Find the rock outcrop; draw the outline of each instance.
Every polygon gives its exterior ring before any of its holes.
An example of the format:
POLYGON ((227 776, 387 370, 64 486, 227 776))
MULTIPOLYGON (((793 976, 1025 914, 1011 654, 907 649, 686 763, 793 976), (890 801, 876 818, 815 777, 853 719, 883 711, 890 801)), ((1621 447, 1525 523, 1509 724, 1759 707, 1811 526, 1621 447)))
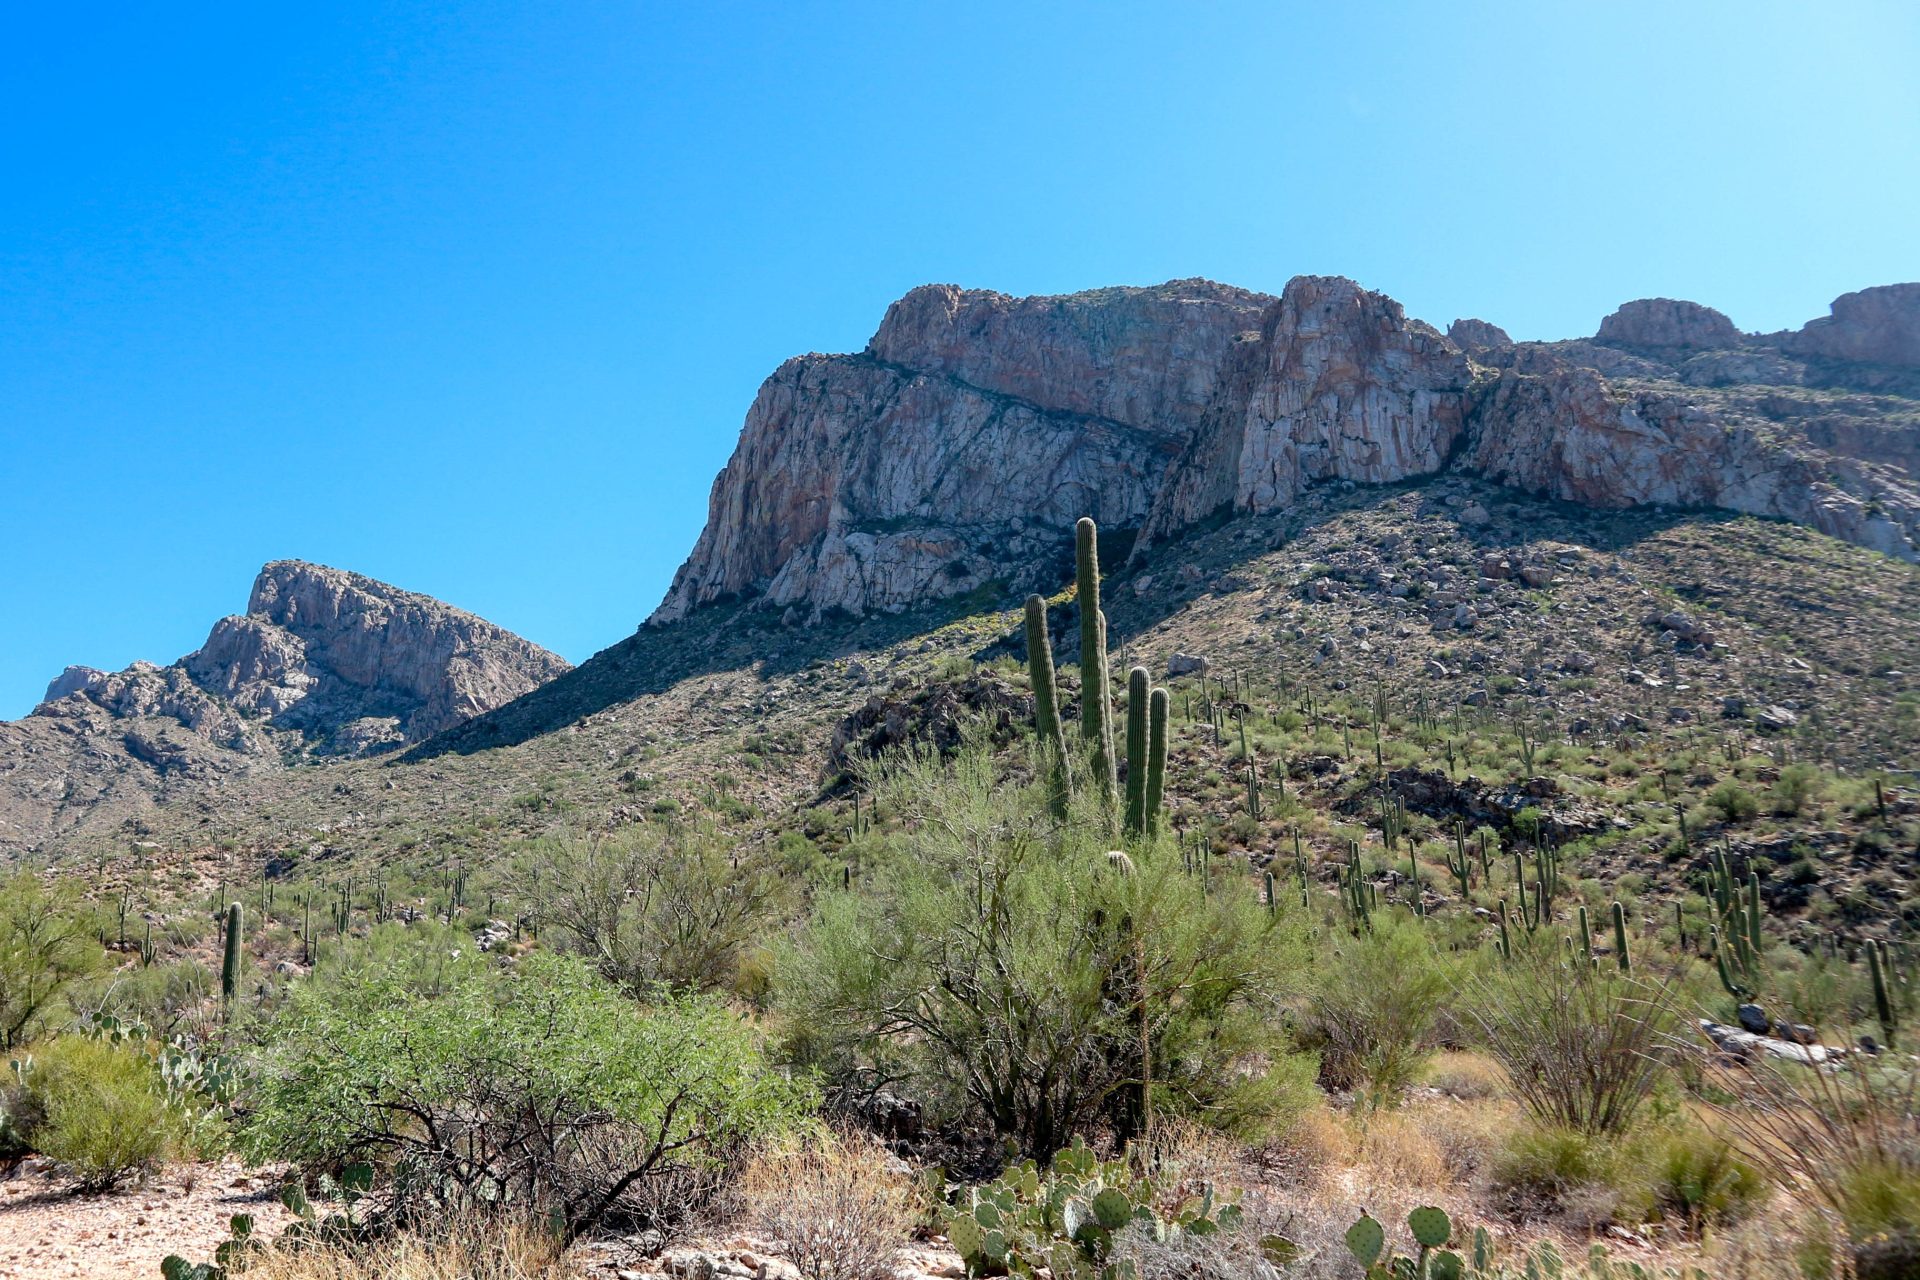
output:
POLYGON ((713 485, 708 523, 654 618, 666 622, 715 600, 753 594, 772 607, 802 606, 810 618, 830 610, 893 611, 1002 580, 1017 588, 1040 567, 1067 554, 1072 522, 1087 513, 1116 530, 1140 526, 1171 462, 1213 401, 1231 352, 1256 327, 1272 298, 1202 281, 1181 281, 1151 289, 1112 289, 1065 299, 1022 299, 937 285, 915 290, 893 306, 866 352, 851 356, 811 355, 788 361, 760 388, 733 457, 713 485))
POLYGON ((420 740, 511 700, 570 668, 564 660, 488 622, 438 601, 347 572, 293 560, 265 565, 254 584, 246 613, 218 620, 203 647, 165 669, 142 661, 117 674, 71 666, 51 683, 36 717, 83 717, 96 708, 114 717, 171 719, 214 744, 250 753, 267 749, 270 730, 291 730, 321 753, 354 754, 420 740))
POLYGON ((1920 284, 1869 289, 1835 300, 1832 315, 1791 334, 1745 335, 1720 311, 1671 298, 1631 301, 1604 319, 1595 339, 1518 343, 1486 320, 1457 320, 1446 334, 1407 316, 1397 302, 1339 277, 1298 277, 1277 298, 1202 281, 1025 299, 943 285, 916 289, 893 305, 864 353, 789 360, 760 389, 733 457, 714 485, 707 526, 651 622, 666 623, 719 599, 750 598, 792 620, 886 611, 989 588, 1000 598, 1064 580, 1072 521, 1088 513, 1136 556, 1219 514, 1276 512, 1324 481, 1396 482, 1457 468, 1532 492, 1598 507, 1713 507, 1788 519, 1907 560, 1920 555, 1920 284))
POLYGON ((1738 346, 1741 335, 1730 319, 1719 311, 1693 302, 1660 298, 1630 301, 1603 319, 1595 339, 1599 343, 1639 349, 1722 350, 1738 346))
POLYGON ((1920 370, 1920 282, 1870 288, 1843 295, 1832 302, 1830 316, 1812 320, 1796 333, 1773 336, 1784 349, 1798 356, 1920 370))

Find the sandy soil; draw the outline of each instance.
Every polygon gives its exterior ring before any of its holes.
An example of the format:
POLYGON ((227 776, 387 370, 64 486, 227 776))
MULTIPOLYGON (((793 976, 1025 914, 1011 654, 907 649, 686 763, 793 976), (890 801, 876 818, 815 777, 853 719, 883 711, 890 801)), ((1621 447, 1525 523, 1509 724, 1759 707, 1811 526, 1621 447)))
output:
POLYGON ((175 1252, 195 1262, 209 1260, 215 1247, 229 1236, 229 1218, 242 1212, 256 1217, 256 1229, 274 1235, 292 1219, 279 1201, 279 1169, 247 1169, 236 1157, 219 1163, 175 1168, 147 1182, 97 1196, 74 1196, 66 1179, 56 1177, 34 1160, 0 1179, 0 1280, 158 1280, 161 1259, 175 1252))

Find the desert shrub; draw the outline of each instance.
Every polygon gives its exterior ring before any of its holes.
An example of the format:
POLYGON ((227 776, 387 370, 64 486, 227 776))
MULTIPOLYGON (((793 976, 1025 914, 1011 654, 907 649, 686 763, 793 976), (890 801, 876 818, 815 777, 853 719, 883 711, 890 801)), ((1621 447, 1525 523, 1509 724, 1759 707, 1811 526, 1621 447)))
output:
POLYGON ((545 1225, 516 1216, 464 1214, 389 1236, 362 1240, 333 1239, 291 1246, 270 1246, 250 1255, 244 1274, 251 1280, 574 1280, 580 1273, 545 1225))
POLYGON ((888 1168, 886 1152, 870 1139, 825 1134, 806 1142, 762 1151, 746 1165, 734 1187, 743 1224, 764 1237, 809 1280, 888 1280, 916 1218, 916 1189, 909 1178, 888 1168))
POLYGON ((0 881, 0 1049, 11 1049, 43 1033, 62 1011, 62 1002, 71 985, 100 968, 102 954, 91 935, 76 892, 70 885, 47 886, 31 871, 21 870, 0 881))
POLYGON ((870 880, 824 898, 799 943, 783 953, 776 976, 776 1007, 785 1015, 793 1054, 848 1090, 904 1080, 935 1114, 971 1111, 1028 1152, 1045 1155, 1104 1122, 1124 1138, 1139 1130, 1139 1081, 1149 1074, 1155 1112, 1201 1116, 1214 1125, 1248 1131, 1285 1118, 1311 1095, 1311 1067, 1277 1040, 1273 1015, 1301 951, 1291 914, 1270 912, 1245 893, 1202 894, 1169 845, 1140 842, 1115 861, 1098 809, 1078 807, 1064 824, 1050 818, 1045 772, 1025 762, 1013 778, 977 742, 958 752, 949 768, 927 755, 896 759, 875 781, 885 805, 903 821, 870 880))
POLYGON ((1373 1105, 1392 1105, 1417 1077, 1433 1047, 1433 1033, 1441 1013, 1450 1000, 1454 982, 1453 963, 1436 950, 1428 933, 1415 921, 1383 915, 1376 917, 1373 929, 1358 936, 1335 935, 1330 954, 1322 956, 1296 1031, 1302 1047, 1319 1053, 1321 1083, 1331 1091, 1360 1090, 1373 1105))
POLYGON ((1780 771, 1770 793, 1770 807, 1775 815, 1786 816, 1797 815, 1819 794, 1821 783, 1820 773, 1814 766, 1802 763, 1785 765, 1780 771))
POLYGON ((1743 1219, 1759 1207, 1771 1190, 1769 1180, 1720 1136, 1694 1125, 1653 1136, 1647 1162, 1649 1206, 1663 1218, 1680 1221, 1694 1230, 1743 1219))
POLYGON ((173 1154, 184 1135, 180 1115, 169 1107, 154 1060, 136 1047, 80 1036, 64 1036, 36 1047, 24 1075, 24 1086, 33 1101, 22 1110, 31 1117, 23 1134, 34 1149, 71 1169, 81 1191, 109 1190, 133 1174, 148 1171, 173 1154))
POLYGON ((778 879, 757 854, 743 862, 713 839, 693 834, 669 835, 651 826, 617 833, 570 832, 533 842, 518 859, 510 881, 514 894, 526 903, 544 937, 586 957, 603 975, 636 993, 658 984, 697 992, 731 985, 743 955, 763 940, 778 879))
POLYGON ((1548 942, 1531 946, 1515 945, 1511 961, 1494 967, 1466 985, 1464 1005, 1482 1031, 1485 1050, 1502 1066, 1516 1095, 1540 1122, 1550 1126, 1592 1134, 1620 1133, 1629 1128, 1668 1066, 1677 1022, 1666 987, 1630 978, 1611 964, 1595 965, 1548 942))
POLYGON ((1800 1191, 1838 1223, 1846 1240, 1830 1242, 1836 1251, 1850 1251, 1857 1274, 1913 1274, 1899 1268, 1920 1266, 1920 1087, 1920 1065, 1911 1060, 1852 1058, 1838 1071, 1815 1071, 1769 1059, 1735 1065, 1702 1053, 1702 1073, 1714 1096, 1726 1100, 1717 1107, 1722 1130, 1743 1159, 1777 1182, 1800 1191))
POLYGON ((1508 1201, 1509 1207, 1522 1212, 1561 1211, 1577 1207, 1582 1215, 1598 1223, 1611 1219, 1623 1198, 1621 1184, 1632 1166, 1631 1154, 1615 1135, 1601 1136, 1573 1128, 1529 1122, 1512 1128, 1501 1143, 1489 1169, 1489 1186, 1508 1201))
POLYGON ((146 1026, 157 1041, 169 1041, 175 1034, 195 1029, 193 1025, 209 1008, 217 987, 217 975, 193 959, 135 967, 114 975, 95 998, 85 1003, 85 1013, 96 1021, 104 1015, 125 1023, 138 1023, 146 1026))
POLYGON ((1728 779, 1717 784, 1708 794, 1706 801, 1707 806, 1724 821, 1730 823, 1749 820, 1757 815, 1759 806, 1755 796, 1738 782, 1728 779))
POLYGON ((697 1176, 735 1158, 747 1144, 791 1129, 812 1104, 810 1090, 767 1065, 750 1029, 714 1002, 666 998, 639 1009, 576 958, 534 954, 501 976, 474 967, 453 972, 444 991, 426 997, 397 978, 369 973, 353 981, 303 983, 270 1028, 246 1137, 255 1154, 321 1168, 365 1160, 393 1173, 390 1221, 402 1224, 453 1210, 529 1205, 553 1218, 568 1241, 606 1221, 653 1228, 694 1208, 689 1202, 645 1203, 636 1194, 661 1185, 684 1185, 702 1194, 712 1183, 697 1176))

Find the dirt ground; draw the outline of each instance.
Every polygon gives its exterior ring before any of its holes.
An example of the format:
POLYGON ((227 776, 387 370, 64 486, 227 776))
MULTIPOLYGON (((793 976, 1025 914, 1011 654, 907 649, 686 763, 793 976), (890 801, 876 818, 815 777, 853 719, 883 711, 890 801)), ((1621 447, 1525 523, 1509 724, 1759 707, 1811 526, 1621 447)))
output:
POLYGON ((0 1181, 0 1280, 159 1280, 161 1260, 173 1253, 197 1262, 209 1260, 218 1244, 227 1239, 232 1215, 253 1214, 258 1230, 274 1235, 292 1219, 279 1201, 278 1169, 247 1169, 236 1157, 218 1163, 174 1168, 144 1184, 132 1183, 106 1195, 74 1196, 68 1180, 53 1176, 40 1162, 29 1160, 0 1181))

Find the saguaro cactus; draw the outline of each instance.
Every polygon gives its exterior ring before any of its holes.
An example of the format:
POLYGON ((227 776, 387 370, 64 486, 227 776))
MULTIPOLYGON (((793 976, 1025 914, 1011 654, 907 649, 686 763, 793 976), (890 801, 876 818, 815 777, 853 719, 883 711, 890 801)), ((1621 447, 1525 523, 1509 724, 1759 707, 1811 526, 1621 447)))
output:
POLYGON ((1620 902, 1614 901, 1611 905, 1611 912, 1616 960, 1619 968, 1624 973, 1631 973, 1631 961, 1629 952, 1624 909, 1620 902))
POLYGON ((1126 797, 1126 829, 1131 834, 1142 834, 1146 828, 1146 803, 1150 678, 1147 669, 1137 665, 1129 672, 1126 741, 1127 762, 1126 797))
POLYGON ((228 907, 226 919, 225 940, 221 977, 221 992, 223 1003, 230 1005, 237 993, 240 962, 243 918, 241 904, 235 900, 228 907))
POLYGON ((1076 525, 1077 597, 1080 613, 1080 640, 1082 676, 1082 702, 1081 717, 1083 740, 1091 755, 1094 777, 1110 807, 1117 801, 1113 734, 1109 704, 1106 623, 1100 604, 1100 573, 1098 564, 1097 527, 1091 517, 1082 517, 1076 525))
POLYGON ((1046 601, 1035 593, 1026 600, 1025 624, 1030 676, 1035 698, 1037 732, 1051 758, 1052 782, 1052 805, 1056 816, 1064 818, 1069 801, 1069 780, 1064 732, 1059 714, 1056 678, 1046 614, 1046 601))
POLYGON ((1170 694, 1166 688, 1158 688, 1151 691, 1149 703, 1149 737, 1147 761, 1145 831, 1154 836, 1160 830, 1167 756, 1170 707, 1170 694))

